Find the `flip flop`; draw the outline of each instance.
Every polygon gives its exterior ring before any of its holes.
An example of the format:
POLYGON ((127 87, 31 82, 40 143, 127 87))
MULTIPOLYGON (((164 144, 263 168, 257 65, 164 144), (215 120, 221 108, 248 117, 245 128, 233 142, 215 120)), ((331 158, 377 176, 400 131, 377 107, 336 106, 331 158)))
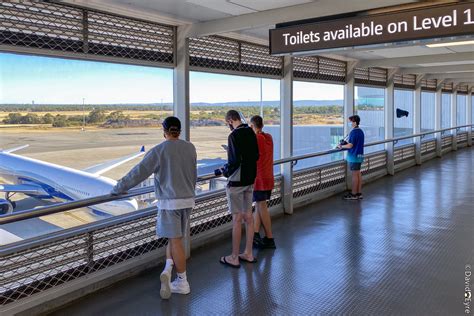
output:
POLYGON ((239 254, 239 259, 245 262, 250 263, 255 263, 257 262, 257 258, 256 260, 255 256, 253 260, 249 260, 244 257, 240 255, 239 254))
POLYGON ((240 268, 240 264, 236 265, 231 263, 227 261, 226 262, 226 257, 224 256, 220 258, 219 262, 222 264, 229 266, 233 268, 240 268))

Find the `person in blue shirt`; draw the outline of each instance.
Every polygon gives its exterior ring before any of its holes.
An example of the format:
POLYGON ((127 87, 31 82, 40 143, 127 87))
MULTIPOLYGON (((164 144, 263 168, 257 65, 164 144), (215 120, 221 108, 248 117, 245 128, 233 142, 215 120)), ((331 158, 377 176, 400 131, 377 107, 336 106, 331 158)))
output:
POLYGON ((352 191, 343 196, 344 199, 349 200, 356 200, 363 199, 363 196, 361 192, 362 184, 361 165, 363 161, 364 156, 364 132, 359 128, 360 121, 360 117, 357 115, 352 115, 348 120, 350 125, 352 129, 348 137, 346 144, 342 144, 337 147, 340 149, 348 149, 347 160, 349 164, 350 169, 352 172, 352 191))

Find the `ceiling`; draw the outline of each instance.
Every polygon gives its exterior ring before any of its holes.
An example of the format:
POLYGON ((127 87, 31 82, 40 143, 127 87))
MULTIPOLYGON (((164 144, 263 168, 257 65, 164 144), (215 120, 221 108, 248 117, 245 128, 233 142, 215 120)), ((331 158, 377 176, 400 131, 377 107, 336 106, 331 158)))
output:
MULTIPOLYGON (((365 11, 370 14, 392 9, 386 7, 397 5, 410 6, 430 5, 434 1, 386 0, 270 0, 63 0, 69 3, 119 14, 172 25, 187 25, 191 29, 190 36, 203 36, 213 34, 218 34, 256 43, 268 45, 268 30, 274 27, 276 23, 280 23, 352 12, 365 11)), ((363 48, 346 48, 341 50, 321 53, 316 54, 340 59, 363 62, 364 66, 381 66, 420 71, 421 66, 427 75, 436 70, 442 69, 445 76, 451 74, 454 79, 457 73, 464 72, 462 77, 474 82, 474 72, 470 70, 474 62, 474 45, 429 48, 425 45, 434 40, 405 43, 393 43, 363 48), (462 65, 466 65, 466 71, 461 71, 462 65), (389 61, 397 61, 396 65, 389 61), (450 71, 449 65, 455 70, 450 71), (430 56, 426 60, 423 56, 430 56)), ((461 37, 462 40, 474 40, 474 35, 461 37)), ((442 41, 453 41, 461 39, 447 38, 442 41)))

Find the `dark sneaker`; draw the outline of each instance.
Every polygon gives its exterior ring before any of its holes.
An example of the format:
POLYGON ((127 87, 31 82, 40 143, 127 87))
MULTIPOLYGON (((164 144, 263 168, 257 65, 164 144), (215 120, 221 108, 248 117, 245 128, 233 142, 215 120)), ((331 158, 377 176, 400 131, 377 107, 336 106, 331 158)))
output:
POLYGON ((342 199, 347 200, 358 200, 358 199, 357 195, 353 195, 352 193, 348 193, 342 197, 344 198, 342 199))
POLYGON ((276 249, 276 246, 273 238, 269 238, 265 237, 262 240, 263 246, 262 244, 262 248, 271 249, 276 249))
POLYGON ((362 193, 357 193, 356 195, 359 200, 362 200, 363 198, 363 197, 362 193))
POLYGON ((263 246, 263 241, 259 233, 254 233, 253 244, 254 246, 258 248, 262 248, 263 246))

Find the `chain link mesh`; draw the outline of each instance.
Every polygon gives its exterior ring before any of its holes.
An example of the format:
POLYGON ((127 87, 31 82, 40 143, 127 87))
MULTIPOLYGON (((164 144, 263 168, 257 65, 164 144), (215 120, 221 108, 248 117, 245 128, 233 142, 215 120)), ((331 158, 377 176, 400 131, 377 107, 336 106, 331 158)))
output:
POLYGON ((368 176, 372 174, 376 173, 382 170, 386 169, 387 159, 387 152, 385 151, 380 151, 382 152, 377 152, 365 155, 364 156, 364 160, 361 166, 361 170, 362 176, 368 176))
POLYGON ((446 92, 449 93, 453 92, 454 85, 451 81, 451 83, 443 83, 441 84, 442 88, 442 92, 446 92))
POLYGON ((458 144, 465 143, 467 142, 468 138, 468 133, 466 132, 458 132, 456 136, 457 138, 457 142, 458 144))
POLYGON ((414 144, 410 144, 402 147, 396 148, 394 151, 394 161, 395 165, 411 160, 415 159, 415 146, 414 144))
POLYGON ((173 64, 174 36, 174 31, 173 27, 113 15, 69 6, 63 4, 40 1, 11 0, 0 2, 0 44, 50 50, 88 54, 163 63, 173 64))
POLYGON ((268 47, 239 41, 218 36, 207 36, 209 37, 193 38, 189 38, 189 55, 191 68, 198 70, 202 68, 209 69, 217 69, 225 71, 261 75, 268 75, 280 77, 282 76, 283 61, 281 57, 271 56, 268 47))
POLYGON ((329 164, 303 170, 294 173, 293 178, 293 197, 296 198, 319 191, 341 184, 345 182, 346 165, 345 161, 329 164))
POLYGON ((422 156, 425 156, 431 154, 436 151, 436 140, 428 140, 430 141, 425 141, 421 143, 421 152, 422 156))
POLYGON ((355 68, 354 73, 355 83, 358 84, 370 85, 381 86, 385 87, 387 84, 387 69, 374 67, 368 68, 355 68))
POLYGON ((148 253, 166 245, 166 239, 156 237, 155 228, 155 215, 149 215, 144 217, 85 233, 69 238, 29 249, 8 255, 0 259, 0 305, 5 305, 36 293, 41 292, 64 283, 103 269, 132 258, 148 253))
POLYGON ((469 90, 469 86, 467 85, 459 85, 457 88, 457 93, 463 95, 467 95, 469 90))
POLYGON ((421 90, 426 91, 431 91, 436 92, 437 88, 437 79, 422 79, 421 82, 421 90))
POLYGON ((293 75, 295 79, 325 80, 329 81, 344 82, 346 81, 346 69, 347 65, 346 62, 328 58, 316 56, 311 56, 307 57, 295 57, 293 60, 293 75))
POLYGON ((416 81, 416 75, 412 74, 395 74, 394 77, 394 87, 398 88, 415 89, 416 81))
POLYGON ((442 149, 448 148, 452 147, 453 137, 452 135, 444 135, 442 138, 442 149))

